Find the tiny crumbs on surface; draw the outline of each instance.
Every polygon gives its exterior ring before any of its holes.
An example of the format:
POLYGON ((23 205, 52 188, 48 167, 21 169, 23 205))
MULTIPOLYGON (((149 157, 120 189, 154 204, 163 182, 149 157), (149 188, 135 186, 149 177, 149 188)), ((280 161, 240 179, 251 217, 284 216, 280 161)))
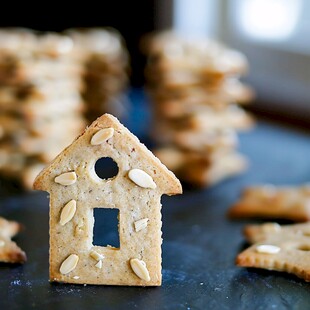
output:
POLYGON ((139 278, 148 282, 149 280, 150 282, 150 277, 149 272, 144 261, 134 258, 135 259, 131 259, 130 262, 131 267, 134 272, 139 278))
POLYGON ((75 200, 71 200, 64 206, 61 212, 60 221, 60 223, 62 226, 69 222, 73 217, 75 215, 76 209, 76 202, 75 200))
POLYGON ((272 245, 258 245, 256 248, 256 252, 264 254, 275 254, 279 253, 281 249, 280 248, 280 247, 272 245))
POLYGON ((81 277, 78 276, 73 276, 73 279, 77 280, 81 277))
POLYGON ((153 181, 152 177, 142 170, 140 169, 131 169, 128 174, 129 179, 139 186, 143 188, 147 188, 154 189, 157 187, 155 182, 153 181))
POLYGON ((103 143, 109 139, 114 135, 114 128, 105 128, 100 130, 93 135, 91 139, 91 145, 99 145, 103 143))
POLYGON ((75 172, 68 172, 61 174, 56 177, 55 177, 54 181, 59 184, 62 185, 70 185, 74 184, 77 180, 77 176, 75 172))
POLYGON ((66 258, 61 265, 60 269, 60 273, 64 274, 64 275, 69 273, 73 270, 74 270, 77 265, 78 261, 79 261, 79 257, 75 254, 72 254, 66 258))

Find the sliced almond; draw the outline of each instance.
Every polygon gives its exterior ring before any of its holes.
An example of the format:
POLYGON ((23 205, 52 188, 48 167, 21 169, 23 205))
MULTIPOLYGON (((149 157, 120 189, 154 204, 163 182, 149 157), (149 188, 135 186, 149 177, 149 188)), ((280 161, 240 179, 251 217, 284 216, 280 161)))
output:
POLYGON ((256 247, 256 251, 259 253, 266 254, 275 254, 279 253, 281 249, 280 248, 280 247, 272 245, 260 245, 256 247))
POLYGON ((77 176, 75 172, 67 172, 62 174, 61 174, 56 177, 55 177, 54 181, 62 185, 70 185, 74 184, 77 180, 77 176))
POLYGON ((79 260, 79 258, 76 254, 72 254, 66 258, 61 265, 60 270, 61 273, 65 275, 66 274, 67 274, 76 268, 77 264, 79 260))
POLYGON ((148 223, 148 218, 143 218, 145 219, 141 219, 135 222, 134 221, 135 231, 138 232, 143 229, 147 227, 148 223))
POLYGON ((105 259, 104 258, 104 256, 93 250, 93 251, 90 252, 90 255, 93 259, 97 260, 97 261, 105 259))
POLYGON ((150 279, 149 272, 144 261, 134 258, 135 259, 131 259, 130 262, 131 267, 134 272, 139 278, 148 282, 150 279))
POLYGON ((156 184, 153 180, 152 177, 142 170, 140 169, 133 169, 129 171, 128 176, 134 183, 141 187, 146 188, 156 189, 156 184))
POLYGON ((62 226, 69 222, 72 219, 75 214, 76 210, 76 202, 75 200, 71 200, 64 206, 61 212, 60 219, 60 223, 62 226))
POLYGON ((96 267, 100 269, 102 268, 102 260, 99 260, 95 266, 96 267))
POLYGON ((105 128, 100 130, 93 135, 91 139, 91 145, 99 145, 103 143, 109 139, 114 135, 114 129, 112 128, 105 128))

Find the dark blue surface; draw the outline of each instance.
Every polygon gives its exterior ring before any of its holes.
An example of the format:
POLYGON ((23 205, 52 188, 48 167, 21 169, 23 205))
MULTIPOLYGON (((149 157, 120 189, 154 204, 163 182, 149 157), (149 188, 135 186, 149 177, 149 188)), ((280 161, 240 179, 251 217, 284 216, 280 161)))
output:
MULTIPOLYGON (((39 192, 22 193, 9 184, 0 184, 1 192, 0 213, 8 218, 18 220, 26 226, 26 230, 16 239, 22 248, 27 252, 28 262, 23 266, 10 267, 6 265, 0 265, 0 309, 103 309, 270 309, 310 309, 310 285, 292 275, 268 271, 238 268, 233 264, 237 253, 245 246, 241 231, 246 221, 231 221, 226 218, 226 210, 238 197, 242 188, 247 185, 266 183, 273 183, 278 185, 308 183, 310 179, 310 134, 266 121, 260 121, 254 130, 241 136, 240 150, 251 160, 248 172, 204 191, 185 188, 184 195, 172 197, 163 196, 163 287, 152 288, 89 286, 50 284, 48 280, 48 203, 47 194, 39 192)), ((146 142, 149 117, 144 116, 145 105, 141 93, 136 93, 130 98, 135 98, 136 108, 142 114, 134 114, 126 123, 136 133, 142 130, 141 140, 146 142)))

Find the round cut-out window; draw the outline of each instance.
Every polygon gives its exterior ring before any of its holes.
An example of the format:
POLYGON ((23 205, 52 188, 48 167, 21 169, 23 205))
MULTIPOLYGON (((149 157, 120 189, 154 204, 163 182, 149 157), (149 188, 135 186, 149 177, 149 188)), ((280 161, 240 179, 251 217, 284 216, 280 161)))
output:
POLYGON ((119 168, 118 170, 118 166, 116 163, 112 158, 108 157, 101 157, 103 158, 99 158, 96 162, 94 168, 96 175, 101 179, 109 179, 114 177, 118 174, 119 168))

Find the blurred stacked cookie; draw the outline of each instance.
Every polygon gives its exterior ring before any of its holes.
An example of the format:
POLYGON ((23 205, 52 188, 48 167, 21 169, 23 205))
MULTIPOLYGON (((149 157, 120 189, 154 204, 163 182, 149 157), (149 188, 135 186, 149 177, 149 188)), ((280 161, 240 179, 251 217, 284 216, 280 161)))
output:
POLYGON ((128 53, 122 38, 120 34, 115 30, 110 28, 102 29, 97 28, 93 29, 88 29, 71 29, 65 32, 73 39, 75 50, 79 56, 81 61, 84 65, 83 79, 85 83, 85 87, 82 93, 84 99, 87 105, 86 114, 87 120, 91 122, 104 113, 108 112, 119 117, 124 116, 127 106, 127 98, 124 94, 128 83, 129 59, 128 53))
POLYGON ((2 174, 22 180, 27 187, 31 187, 33 176, 47 163, 57 155, 59 151, 68 145, 76 135, 85 125, 82 115, 83 103, 80 95, 83 85, 80 75, 83 68, 70 57, 74 45, 70 38, 54 34, 40 36, 30 31, 18 29, 11 30, 1 30, 0 35, 0 124, 2 134, 0 145, 0 170, 2 174))
POLYGON ((32 183, 36 174, 62 150, 85 128, 86 124, 107 111, 121 112, 120 107, 116 108, 109 103, 114 100, 118 102, 126 83, 125 77, 118 83, 115 79, 125 73, 128 58, 118 34, 103 29, 85 30, 72 30, 65 34, 47 33, 43 34, 24 29, 6 29, 0 31, 0 174, 6 177, 12 177, 22 182, 26 188, 32 188, 32 183), (113 64, 120 60, 122 54, 122 63, 113 64), (108 95, 103 99, 103 93, 108 95), (112 73, 113 68, 117 73, 112 73))
POLYGON ((239 79, 247 70, 247 62, 245 57, 240 53, 215 42, 202 39, 186 39, 169 32, 156 34, 148 37, 143 41, 143 47, 148 59, 145 71, 147 82, 147 88, 153 104, 154 116, 153 137, 161 147, 154 151, 156 155, 185 182, 201 187, 211 185, 245 170, 247 163, 246 159, 236 151, 238 143, 237 132, 251 128, 253 124, 253 119, 240 105, 249 102, 253 96, 252 89, 241 83, 239 79))

